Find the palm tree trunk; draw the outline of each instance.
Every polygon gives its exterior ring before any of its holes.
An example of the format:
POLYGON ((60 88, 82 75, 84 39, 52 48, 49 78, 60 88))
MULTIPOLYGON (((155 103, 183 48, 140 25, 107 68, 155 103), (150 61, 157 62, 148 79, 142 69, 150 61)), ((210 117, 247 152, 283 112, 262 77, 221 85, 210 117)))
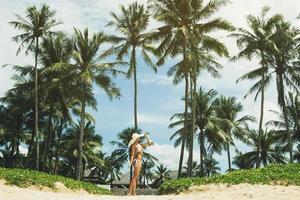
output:
POLYGON ((263 51, 261 51, 262 61, 261 59, 262 71, 262 80, 261 97, 261 104, 260 113, 259 128, 257 149, 258 155, 256 161, 256 168, 259 168, 260 166, 260 143, 261 137, 263 130, 263 126, 264 108, 264 93, 265 87, 264 82, 265 82, 264 59, 264 55, 263 51))
MULTIPOLYGON (((184 41, 183 50, 183 63, 184 67, 182 67, 186 70, 185 75, 185 104, 184 121, 184 136, 187 137, 188 133, 187 121, 188 119, 188 101, 189 95, 188 97, 189 89, 189 76, 187 70, 187 58, 186 41, 184 41)), ((188 159, 188 174, 190 174, 192 169, 192 162, 191 164, 190 159, 188 159)), ((189 158, 191 154, 191 151, 189 148, 189 158)))
POLYGON ((56 145, 55 161, 54 172, 55 176, 57 173, 59 161, 59 151, 61 138, 62 136, 63 123, 61 120, 60 125, 58 132, 58 139, 56 145))
POLYGON ((26 160, 26 165, 29 169, 30 166, 29 165, 31 156, 32 156, 34 155, 33 150, 34 152, 33 148, 34 144, 35 133, 34 126, 31 134, 31 138, 29 143, 27 155, 26 160))
POLYGON ((82 170, 80 180, 83 181, 84 181, 84 174, 86 165, 85 160, 82 160, 82 170))
POLYGON ((36 146, 36 170, 39 170, 39 138, 38 121, 38 71, 37 67, 38 57, 38 49, 39 41, 37 36, 36 38, 36 44, 35 61, 35 88, 34 92, 35 96, 35 128, 36 146))
POLYGON ((293 147, 292 136, 290 131, 289 124, 288 115, 286 107, 285 98, 284 86, 282 74, 279 74, 278 76, 278 80, 277 84, 279 84, 279 103, 282 109, 283 114, 285 123, 286 129, 288 136, 288 144, 290 160, 290 163, 293 163, 293 147))
POLYGON ((227 144, 227 149, 228 163, 228 170, 230 173, 232 169, 231 168, 231 159, 230 150, 230 146, 231 145, 227 144))
POLYGON ((203 172, 203 167, 204 169, 203 164, 204 150, 203 152, 204 148, 204 132, 203 128, 201 128, 200 133, 200 165, 201 175, 203 172))
MULTIPOLYGON (((85 101, 83 98, 81 105, 80 123, 80 131, 78 145, 78 149, 76 173, 76 179, 79 180, 81 179, 82 160, 83 142, 84 133, 85 119, 85 101)), ((85 86, 84 85, 83 89, 85 90, 85 86)))
POLYGON ((137 133, 138 129, 137 112, 137 77, 136 60, 136 51, 135 46, 133 46, 132 53, 133 62, 132 65, 133 63, 134 73, 134 124, 135 130, 137 133))
MULTIPOLYGON (((195 87, 196 80, 195 75, 194 73, 190 75, 190 81, 191 79, 190 86, 191 104, 192 110, 191 108, 192 120, 191 134, 190 143, 190 150, 189 163, 193 163, 193 146, 194 140, 195 122, 195 92, 196 86, 195 87)), ((189 176, 192 177, 192 170, 189 171, 189 176)))
POLYGON ((183 160, 184 156, 185 146, 185 138, 186 137, 182 136, 182 141, 180 155, 179 163, 178 172, 178 178, 179 178, 181 177, 182 169, 183 160))
POLYGON ((44 156, 43 161, 42 170, 45 171, 47 166, 48 157, 49 153, 49 145, 51 138, 51 126, 53 111, 53 104, 51 101, 50 106, 50 111, 48 120, 47 131, 47 137, 45 139, 45 146, 43 154, 44 156))

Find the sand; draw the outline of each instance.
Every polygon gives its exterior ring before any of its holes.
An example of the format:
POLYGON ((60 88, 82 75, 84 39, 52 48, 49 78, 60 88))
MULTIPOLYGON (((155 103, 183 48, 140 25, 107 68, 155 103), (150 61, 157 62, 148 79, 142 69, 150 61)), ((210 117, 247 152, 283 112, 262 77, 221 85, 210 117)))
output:
POLYGON ((179 200, 251 200, 249 199, 258 200, 300 200, 300 186, 281 186, 259 185, 255 185, 243 184, 230 186, 222 185, 210 185, 198 187, 193 187, 188 191, 182 194, 178 195, 146 196, 136 196, 132 197, 124 196, 105 196, 90 195, 84 192, 76 193, 65 188, 58 183, 59 192, 54 192, 45 188, 36 188, 32 187, 28 188, 21 188, 14 186, 5 185, 3 181, 0 184, 0 200, 121 200, 179 200))

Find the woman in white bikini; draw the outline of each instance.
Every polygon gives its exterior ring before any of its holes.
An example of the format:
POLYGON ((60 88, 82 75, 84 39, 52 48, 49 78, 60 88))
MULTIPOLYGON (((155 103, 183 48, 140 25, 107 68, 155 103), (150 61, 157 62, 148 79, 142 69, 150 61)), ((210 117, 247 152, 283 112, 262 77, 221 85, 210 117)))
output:
POLYGON ((131 180, 128 192, 128 195, 136 195, 136 190, 138 178, 142 167, 142 155, 145 147, 150 146, 154 143, 148 139, 147 133, 143 134, 132 133, 132 138, 130 141, 128 145, 130 153, 130 167, 133 166, 134 170, 134 174, 131 180), (142 137, 145 136, 147 140, 147 143, 145 144, 140 144, 140 138, 142 137))

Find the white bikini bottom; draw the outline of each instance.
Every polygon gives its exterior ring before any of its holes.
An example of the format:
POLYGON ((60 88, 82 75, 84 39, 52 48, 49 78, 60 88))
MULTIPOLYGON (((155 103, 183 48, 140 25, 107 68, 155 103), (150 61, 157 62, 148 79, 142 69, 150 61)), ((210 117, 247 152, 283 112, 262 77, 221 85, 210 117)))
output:
POLYGON ((137 167, 139 163, 141 165, 142 164, 141 160, 138 159, 134 159, 133 163, 134 161, 134 167, 137 167))

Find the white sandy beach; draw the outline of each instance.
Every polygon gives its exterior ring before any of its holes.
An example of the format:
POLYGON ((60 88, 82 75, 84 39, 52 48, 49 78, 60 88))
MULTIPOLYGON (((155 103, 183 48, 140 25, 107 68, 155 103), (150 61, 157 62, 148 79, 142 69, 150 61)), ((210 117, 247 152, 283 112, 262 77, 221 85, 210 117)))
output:
POLYGON ((248 200, 252 199, 259 200, 300 200, 300 186, 278 186, 256 185, 243 184, 231 186, 219 185, 211 185, 191 188, 189 192, 183 194, 177 195, 148 196, 137 196, 133 197, 123 196, 104 196, 90 195, 84 192, 76 193, 68 190, 64 190, 56 193, 46 189, 40 190, 33 188, 21 188, 14 186, 9 186, 4 184, 0 184, 0 200, 120 200, 118 199, 127 200, 200 200, 248 200))

